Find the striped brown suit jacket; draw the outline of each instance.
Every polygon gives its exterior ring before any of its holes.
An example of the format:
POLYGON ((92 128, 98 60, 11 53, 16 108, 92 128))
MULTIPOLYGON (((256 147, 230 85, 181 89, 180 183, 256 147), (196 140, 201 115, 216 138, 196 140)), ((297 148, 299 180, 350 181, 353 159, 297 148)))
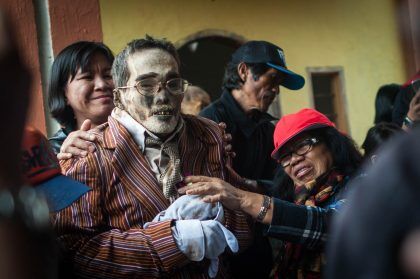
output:
MULTIPOLYGON (((60 162, 64 173, 90 186, 92 190, 70 206, 53 216, 53 223, 59 239, 72 263, 77 276, 92 278, 122 278, 181 277, 206 278, 207 274, 205 263, 198 264, 190 262, 178 248, 172 236, 171 221, 157 222, 143 230, 143 225, 169 206, 169 202, 164 196, 162 190, 141 151, 126 129, 113 118, 109 117, 108 122, 98 127, 96 134, 98 139, 95 152, 84 158, 76 158, 60 162)), ((179 148, 182 164, 182 170, 184 174, 204 175, 222 178, 231 177, 225 167, 222 136, 219 126, 207 119, 184 115, 185 125, 180 135, 179 148)), ((239 212, 225 209, 225 226, 235 234, 242 249, 247 245, 250 235, 245 216, 239 212)), ((225 272, 219 270, 219 275, 225 272)))

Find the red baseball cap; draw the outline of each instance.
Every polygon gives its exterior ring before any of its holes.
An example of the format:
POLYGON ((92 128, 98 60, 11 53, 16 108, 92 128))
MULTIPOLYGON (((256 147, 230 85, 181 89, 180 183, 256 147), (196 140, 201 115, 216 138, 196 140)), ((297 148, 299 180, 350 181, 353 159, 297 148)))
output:
POLYGON ((88 186, 61 174, 61 168, 54 152, 45 136, 38 130, 32 127, 26 127, 24 131, 22 146, 22 158, 21 156, 23 170, 27 183, 35 187, 37 191, 41 192, 45 196, 51 211, 58 211, 68 206, 91 189, 88 186))
POLYGON ((271 155, 273 159, 279 159, 280 155, 279 149, 285 145, 285 144, 298 135, 305 131, 325 127, 335 127, 334 123, 329 120, 325 115, 313 109, 305 108, 293 114, 289 114, 282 117, 277 124, 275 128, 274 135, 274 144, 275 148, 271 155))

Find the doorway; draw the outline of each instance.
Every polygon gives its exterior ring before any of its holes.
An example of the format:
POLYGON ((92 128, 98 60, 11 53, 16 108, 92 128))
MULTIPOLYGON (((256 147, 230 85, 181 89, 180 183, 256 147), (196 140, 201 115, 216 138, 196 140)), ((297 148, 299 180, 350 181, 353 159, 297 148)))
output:
POLYGON ((343 67, 322 67, 320 68, 312 67, 307 68, 310 78, 312 94, 312 104, 314 108, 324 114, 333 122, 339 130, 350 134, 347 113, 347 105, 346 96, 344 90, 343 67))
POLYGON ((226 64, 230 61, 231 55, 237 48, 243 44, 245 40, 216 34, 209 34, 205 35, 201 34, 196 34, 189 39, 178 48, 181 62, 181 75, 191 83, 204 89, 210 96, 212 102, 221 96, 221 88, 226 64))

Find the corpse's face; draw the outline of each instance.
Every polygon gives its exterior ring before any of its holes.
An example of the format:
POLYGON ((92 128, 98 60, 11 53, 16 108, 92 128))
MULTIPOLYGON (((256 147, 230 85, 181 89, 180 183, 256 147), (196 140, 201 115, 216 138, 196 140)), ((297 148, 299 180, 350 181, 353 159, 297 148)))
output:
MULTIPOLYGON (((183 94, 174 94, 168 91, 166 87, 161 85, 156 93, 150 96, 146 96, 139 93, 135 87, 124 90, 121 94, 121 103, 123 107, 136 121, 142 125, 149 131, 160 137, 165 137, 174 131, 180 119, 180 110, 183 94)), ((126 86, 133 86, 139 81, 155 78, 164 84, 171 79, 180 77, 178 64, 174 57, 169 53, 160 49, 146 49, 132 54, 128 59, 129 79, 126 86)))

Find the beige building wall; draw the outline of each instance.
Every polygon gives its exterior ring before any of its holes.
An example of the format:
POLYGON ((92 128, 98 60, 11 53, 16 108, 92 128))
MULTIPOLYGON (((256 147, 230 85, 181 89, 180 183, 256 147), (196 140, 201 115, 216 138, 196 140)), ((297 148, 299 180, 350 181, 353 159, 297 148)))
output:
MULTIPOLYGON (((128 41, 148 34, 159 37, 165 37, 174 42, 178 42, 195 33, 209 29, 215 29, 233 33, 248 39, 259 39, 271 41, 284 49, 289 68, 303 75, 308 79, 307 67, 342 67, 344 71, 344 85, 347 102, 348 118, 351 134, 359 144, 363 141, 368 128, 373 124, 374 110, 374 98, 377 90, 382 84, 395 82, 400 83, 404 82, 406 74, 395 15, 394 0, 313 0, 299 1, 277 0, 256 1, 252 0, 239 1, 231 0, 150 0, 136 1, 100 0, 100 8, 104 43, 108 44, 115 53, 119 52, 128 41)), ((308 84, 298 92, 281 89, 281 110, 285 113, 291 113, 301 108, 311 106, 311 91, 308 84)))

